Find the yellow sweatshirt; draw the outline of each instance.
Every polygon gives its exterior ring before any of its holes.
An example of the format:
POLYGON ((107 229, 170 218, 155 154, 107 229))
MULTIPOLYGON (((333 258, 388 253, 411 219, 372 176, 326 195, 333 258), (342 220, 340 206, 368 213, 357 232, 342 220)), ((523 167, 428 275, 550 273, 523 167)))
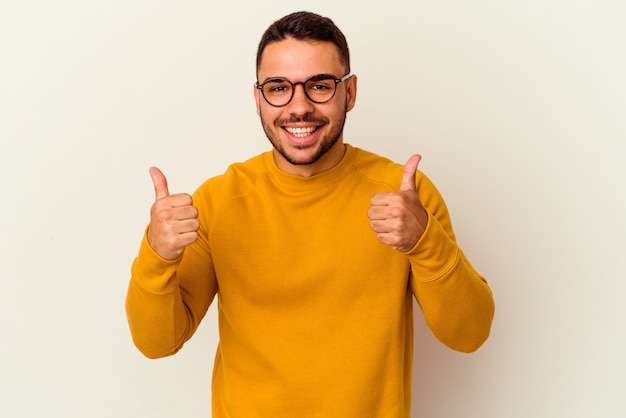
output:
POLYGON ((232 166, 222 175, 208 180, 193 194, 201 225, 198 242, 186 248, 182 258, 171 262, 160 258, 151 248, 145 236, 134 264, 127 299, 127 314, 134 342, 147 357, 154 358, 175 354, 192 335, 217 294, 220 342, 215 359, 213 382, 213 418, 409 418, 410 410, 412 358, 412 294, 417 298, 429 326, 438 339, 454 350, 469 352, 477 349, 488 337, 494 310, 492 294, 484 279, 470 265, 456 243, 447 209, 435 186, 421 173, 417 173, 417 190, 429 216, 427 228, 416 246, 405 254, 379 242, 370 227, 367 213, 371 197, 378 192, 399 190, 404 166, 347 144, 346 154, 337 167, 309 179, 287 174, 276 168, 271 151, 232 166))

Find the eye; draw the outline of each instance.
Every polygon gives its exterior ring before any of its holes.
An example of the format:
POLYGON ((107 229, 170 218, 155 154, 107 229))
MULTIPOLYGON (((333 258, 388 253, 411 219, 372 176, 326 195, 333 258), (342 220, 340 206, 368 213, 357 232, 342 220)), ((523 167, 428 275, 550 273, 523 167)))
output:
POLYGON ((311 87, 314 90, 320 91, 327 90, 331 87, 328 86, 323 84, 316 84, 311 87))
POLYGON ((263 91, 268 94, 282 94, 290 92, 292 86, 287 82, 283 80, 277 80, 275 81, 267 81, 263 86, 263 91))
POLYGON ((319 92, 323 92, 328 90, 332 90, 334 88, 334 84, 333 80, 319 80, 315 81, 312 81, 308 83, 308 90, 313 91, 319 92))
POLYGON ((285 85, 271 85, 267 87, 270 92, 282 92, 288 89, 289 88, 285 85))

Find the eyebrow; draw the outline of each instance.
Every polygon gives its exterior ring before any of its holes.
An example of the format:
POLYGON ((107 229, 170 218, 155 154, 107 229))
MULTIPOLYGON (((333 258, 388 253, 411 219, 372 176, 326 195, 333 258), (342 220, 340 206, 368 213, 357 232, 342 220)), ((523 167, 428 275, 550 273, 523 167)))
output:
MULTIPOLYGON (((310 77, 304 80, 303 81, 303 82, 308 81, 316 81, 326 79, 337 79, 338 77, 334 75, 326 73, 321 73, 323 74, 317 74, 310 77)), ((277 77, 269 77, 267 78, 262 82, 259 84, 263 84, 269 81, 290 81, 291 83, 295 83, 285 77, 275 76, 277 77)))

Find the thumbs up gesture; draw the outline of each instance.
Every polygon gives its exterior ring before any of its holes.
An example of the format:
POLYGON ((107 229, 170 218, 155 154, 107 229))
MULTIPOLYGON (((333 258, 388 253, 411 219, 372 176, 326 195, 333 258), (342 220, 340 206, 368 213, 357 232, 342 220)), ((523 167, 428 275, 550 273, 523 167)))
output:
POLYGON ((193 205, 191 196, 187 194, 180 194, 170 195, 166 178, 158 168, 151 167, 150 172, 156 196, 155 201, 151 208, 151 218, 147 234, 149 244, 158 255, 167 260, 174 260, 182 254, 185 247, 195 242, 198 237, 197 232, 199 228, 198 211, 193 205))
POLYGON ((419 198, 416 187, 416 173, 418 165, 421 159, 421 155, 415 154, 405 164, 400 190, 396 192, 383 192, 375 194, 371 199, 371 205, 368 211, 371 229, 377 233, 377 237, 380 242, 400 251, 407 251, 414 247, 423 233, 427 224, 428 216, 419 198))

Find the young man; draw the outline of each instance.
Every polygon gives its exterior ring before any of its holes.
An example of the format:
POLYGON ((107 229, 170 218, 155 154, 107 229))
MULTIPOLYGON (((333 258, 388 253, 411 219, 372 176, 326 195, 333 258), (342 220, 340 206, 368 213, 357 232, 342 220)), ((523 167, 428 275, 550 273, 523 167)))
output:
POLYGON ((412 345, 412 296, 416 298, 434 335, 451 349, 473 352, 488 338, 494 309, 491 291, 483 278, 474 270, 457 245, 446 206, 433 184, 417 168, 419 155, 412 156, 404 167, 343 142, 345 116, 355 105, 358 78, 350 74, 349 53, 344 36, 331 20, 303 11, 286 16, 269 27, 261 39, 257 56, 257 81, 254 90, 258 116, 274 149, 242 163, 234 164, 222 175, 208 180, 193 195, 169 195, 166 179, 156 167, 150 170, 156 194, 148 228, 133 266, 127 301, 127 314, 135 344, 147 357, 154 358, 175 354, 192 335, 217 294, 220 338, 215 361, 213 383, 213 418, 289 417, 394 418, 410 416, 412 345))

